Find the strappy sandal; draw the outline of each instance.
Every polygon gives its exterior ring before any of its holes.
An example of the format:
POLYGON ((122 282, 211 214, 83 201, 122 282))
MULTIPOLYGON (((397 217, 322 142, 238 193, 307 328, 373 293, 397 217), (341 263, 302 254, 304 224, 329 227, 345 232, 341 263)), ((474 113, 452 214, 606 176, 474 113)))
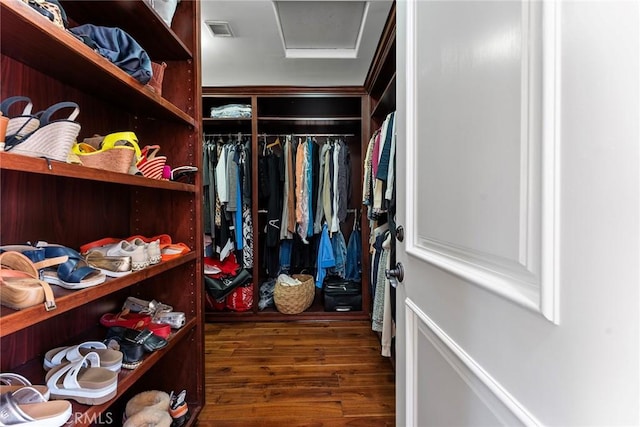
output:
POLYGON ((6 99, 0 103, 0 111, 2 115, 9 118, 6 131, 5 140, 5 148, 10 147, 20 142, 24 137, 37 129, 40 125, 40 119, 31 113, 33 105, 31 101, 28 97, 20 96, 14 96, 6 99), (20 103, 27 103, 20 115, 12 116, 9 112, 12 106, 20 103))
POLYGON ((115 372, 119 372, 122 364, 123 356, 121 352, 108 348, 104 343, 97 341, 88 341, 81 344, 73 346, 67 346, 55 348, 49 351, 45 354, 43 366, 46 371, 59 365, 71 362, 75 362, 84 358, 88 353, 92 352, 98 354, 100 361, 100 366, 115 372))
POLYGON ((100 356, 94 352, 89 352, 80 360, 55 367, 46 374, 46 381, 51 393, 52 398, 61 399, 72 399, 80 403, 91 405, 100 405, 110 400, 116 396, 118 374, 108 369, 100 367, 100 356))
POLYGON ((59 245, 49 244, 45 242, 38 242, 35 247, 44 248, 46 258, 53 258, 61 256, 68 256, 67 262, 59 265, 56 270, 46 269, 43 272, 43 280, 49 283, 73 290, 82 289, 100 284, 106 281, 106 276, 98 270, 89 266, 78 252, 70 248, 59 245))
POLYGON ((158 156, 157 154, 160 148, 160 145, 149 145, 151 146, 146 146, 141 150, 142 158, 138 161, 137 166, 138 170, 142 173, 144 177, 152 179, 162 179, 163 169, 167 160, 166 156, 158 156))
POLYGON ((140 313, 132 313, 125 310, 119 313, 106 313, 101 316, 100 321, 100 325, 107 327, 119 326, 134 329, 142 329, 148 326, 151 322, 151 315, 140 313))
POLYGON ((11 251, 0 253, 0 302, 4 305, 15 310, 19 310, 43 303, 46 311, 52 310, 56 308, 55 299, 51 288, 48 283, 37 278, 39 274, 36 265, 26 256, 19 252, 11 251))
POLYGON ((21 375, 14 373, 0 373, 0 394, 3 394, 13 392, 25 387, 30 387, 34 389, 40 393, 46 401, 49 399, 50 395, 49 389, 44 385, 33 385, 28 379, 21 375))
POLYGON ((72 102, 61 102, 53 105, 43 112, 40 118, 40 125, 37 129, 18 140, 7 141, 5 147, 5 151, 11 151, 14 153, 32 157, 41 157, 59 161, 66 162, 72 146, 80 131, 80 124, 74 121, 79 113, 79 109, 78 105, 72 102), (57 112, 71 107, 72 111, 66 119, 53 120, 52 118, 57 112))
POLYGON ((59 427, 65 424, 72 414, 72 407, 70 403, 66 401, 47 401, 42 394, 32 387, 24 387, 15 391, 0 394, 0 425, 6 426, 13 425, 24 427, 59 427))

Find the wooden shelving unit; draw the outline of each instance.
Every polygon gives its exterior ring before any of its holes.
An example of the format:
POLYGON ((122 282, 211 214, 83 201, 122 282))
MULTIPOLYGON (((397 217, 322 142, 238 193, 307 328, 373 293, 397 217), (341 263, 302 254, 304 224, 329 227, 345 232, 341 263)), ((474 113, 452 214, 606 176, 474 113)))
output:
MULTIPOLYGON (((368 129, 368 114, 365 110, 368 98, 362 88, 347 87, 339 88, 265 87, 248 87, 244 88, 203 88, 203 111, 207 112, 210 107, 239 103, 252 105, 252 118, 239 120, 235 124, 232 119, 218 119, 204 118, 205 133, 241 132, 252 137, 252 164, 257 165, 259 141, 266 136, 271 140, 275 139, 275 135, 300 134, 334 134, 349 135, 347 142, 350 147, 353 185, 349 209, 361 212, 362 152, 363 137, 368 129)), ((252 271, 254 292, 253 310, 246 312, 206 311, 206 321, 305 320, 335 319, 350 320, 369 318, 368 308, 357 312, 325 312, 322 303, 322 294, 317 290, 313 305, 306 311, 297 315, 282 314, 273 308, 258 310, 259 287, 267 278, 261 263, 264 256, 262 245, 266 218, 258 212, 263 209, 256 197, 252 199, 252 213, 254 228, 254 266, 252 271)), ((354 216, 350 214, 341 227, 346 240, 353 226, 354 216)), ((370 302, 368 281, 363 276, 363 307, 368 307, 370 302)), ((254 168, 252 195, 259 194, 257 173, 254 168)))
MULTIPOLYGON (((162 301, 185 313, 187 324, 173 333, 167 347, 147 356, 139 368, 119 373, 117 397, 101 405, 73 405, 74 416, 67 425, 87 425, 102 415, 110 415, 118 425, 125 402, 139 392, 151 389, 170 391, 186 389, 192 426, 204 404, 203 316, 201 208, 202 182, 199 173, 188 183, 155 180, 5 152, 0 154, 0 232, 2 245, 41 241, 60 244, 77 250, 83 244, 106 237, 124 238, 138 234, 146 236, 169 234, 175 242, 183 242, 192 249, 188 254, 76 292, 53 286, 57 308, 48 312, 39 305, 18 311, 4 307, 0 308, 0 371, 22 373, 34 384, 44 383, 43 355, 52 348, 103 339, 106 331, 97 322, 102 314, 119 310, 127 296, 162 301), (171 366, 171 375, 166 375, 167 366, 171 366)), ((202 156, 199 1, 183 0, 178 7, 170 29, 145 1, 62 1, 72 26, 85 23, 118 26, 133 35, 154 61, 167 61, 162 97, 89 48, 69 33, 57 27, 22 1, 0 0, 0 57, 2 72, 0 99, 19 95, 31 98, 34 111, 40 111, 57 102, 70 101, 79 105, 80 139, 125 130, 135 131, 141 146, 159 144, 170 166, 192 165, 201 168, 202 156)))

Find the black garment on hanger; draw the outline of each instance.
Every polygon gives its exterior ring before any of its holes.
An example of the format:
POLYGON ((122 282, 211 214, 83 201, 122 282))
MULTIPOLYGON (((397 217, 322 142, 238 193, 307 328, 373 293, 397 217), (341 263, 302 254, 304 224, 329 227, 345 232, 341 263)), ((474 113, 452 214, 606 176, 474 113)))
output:
POLYGON ((279 246, 283 196, 281 183, 285 180, 280 176, 283 167, 280 163, 284 161, 283 156, 278 156, 274 153, 270 153, 266 155, 267 161, 267 183, 269 194, 267 205, 267 247, 272 248, 279 246))

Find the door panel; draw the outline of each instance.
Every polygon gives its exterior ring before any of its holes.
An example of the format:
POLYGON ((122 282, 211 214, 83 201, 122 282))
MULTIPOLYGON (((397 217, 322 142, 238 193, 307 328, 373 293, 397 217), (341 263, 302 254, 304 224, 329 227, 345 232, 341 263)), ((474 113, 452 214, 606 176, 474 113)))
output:
POLYGON ((410 415, 413 420, 406 425, 429 426, 427 425, 450 426, 472 425, 481 426, 507 425, 511 426, 540 424, 534 418, 520 407, 516 401, 443 331, 416 306, 409 301, 406 305, 406 334, 414 345, 406 360, 408 369, 414 374, 407 376, 407 389, 413 397, 427 397, 410 403, 414 409, 410 415), (442 411, 456 401, 456 406, 462 410, 442 411))
POLYGON ((523 172, 521 162, 521 106, 527 93, 521 93, 522 68, 521 59, 521 4, 517 2, 496 2, 489 4, 477 2, 416 2, 416 15, 422 18, 416 29, 416 65, 418 72, 415 82, 416 115, 422 119, 414 123, 419 140, 415 145, 417 163, 414 177, 420 197, 415 205, 417 245, 427 245, 433 243, 460 248, 519 262, 520 178, 523 172))
POLYGON ((404 265, 405 277, 397 291, 397 426, 462 425, 640 425, 640 225, 640 1, 511 1, 401 1, 397 11, 397 224, 404 226, 405 241, 397 244, 397 259, 404 265))

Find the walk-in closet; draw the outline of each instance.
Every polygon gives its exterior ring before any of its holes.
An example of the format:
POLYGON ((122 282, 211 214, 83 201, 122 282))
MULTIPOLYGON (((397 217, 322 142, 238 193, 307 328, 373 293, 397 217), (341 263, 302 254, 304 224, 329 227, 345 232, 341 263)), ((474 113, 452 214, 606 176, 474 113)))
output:
MULTIPOLYGON (((31 403, 51 413, 14 413, 19 419, 61 425, 183 426, 341 423, 348 418, 364 425, 394 425, 395 413, 392 290, 384 272, 392 265, 389 255, 371 236, 393 216, 393 168, 380 180, 366 163, 395 108, 395 7, 392 2, 351 2, 349 13, 378 24, 363 30, 367 62, 348 85, 338 78, 318 84, 312 76, 321 74, 322 62, 317 62, 308 76, 286 83, 204 83, 211 66, 210 39, 218 37, 221 22, 208 20, 209 3, 218 3, 221 15, 230 2, 179 1, 168 11, 161 0, 79 2, 0 0, 2 81, 0 97, 2 117, 7 119, 6 142, 0 156, 2 305, 0 312, 2 404, 28 410, 31 403), (15 301, 23 290, 36 302, 15 301)), ((245 2, 247 13, 266 6, 282 18, 301 13, 298 2, 245 2)), ((393 165, 391 132, 387 144, 379 139, 374 151, 393 165)), ((312 2, 311 16, 323 15, 322 2, 312 2)), ((232 35, 242 37, 242 27, 236 26, 232 35)))

